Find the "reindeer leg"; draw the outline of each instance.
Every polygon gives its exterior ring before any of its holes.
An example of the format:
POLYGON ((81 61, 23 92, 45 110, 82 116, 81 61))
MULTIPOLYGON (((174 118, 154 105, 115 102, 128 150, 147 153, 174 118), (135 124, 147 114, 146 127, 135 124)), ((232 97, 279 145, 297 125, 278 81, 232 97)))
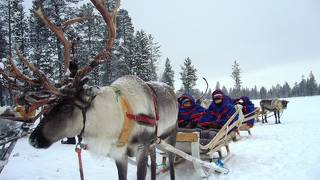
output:
POLYGON ((157 166, 156 161, 156 155, 155 146, 151 147, 149 151, 150 151, 151 167, 151 180, 156 180, 156 170, 157 166))
POLYGON ((262 123, 264 123, 264 113, 262 109, 261 114, 262 123))
POLYGON ((118 176, 119 180, 127 180, 127 169, 128 159, 127 155, 123 155, 125 156, 121 159, 115 161, 116 163, 116 164, 118 171, 118 176))
POLYGON ((281 123, 280 120, 280 111, 277 111, 278 119, 278 123, 280 124, 281 123))
POLYGON ((265 111, 265 123, 268 123, 267 118, 267 111, 265 111))
POLYGON ((145 180, 146 178, 147 169, 148 157, 149 149, 149 145, 143 145, 141 146, 143 147, 139 148, 137 158, 137 180, 145 180))

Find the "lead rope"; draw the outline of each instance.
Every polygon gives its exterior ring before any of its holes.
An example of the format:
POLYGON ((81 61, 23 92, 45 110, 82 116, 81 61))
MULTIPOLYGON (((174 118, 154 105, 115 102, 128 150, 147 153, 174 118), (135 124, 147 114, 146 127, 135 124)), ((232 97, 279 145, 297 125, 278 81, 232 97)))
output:
POLYGON ((79 165, 80 179, 83 180, 84 180, 83 166, 82 163, 81 151, 81 147, 78 147, 78 144, 76 148, 75 149, 75 150, 77 154, 79 165))
POLYGON ((78 137, 78 142, 75 148, 75 151, 77 154, 79 166, 80 179, 83 180, 84 180, 83 166, 81 153, 82 149, 86 149, 87 147, 81 143, 82 141, 82 136, 84 132, 86 119, 86 109, 88 108, 82 108, 83 122, 83 127, 80 133, 77 137, 78 137))

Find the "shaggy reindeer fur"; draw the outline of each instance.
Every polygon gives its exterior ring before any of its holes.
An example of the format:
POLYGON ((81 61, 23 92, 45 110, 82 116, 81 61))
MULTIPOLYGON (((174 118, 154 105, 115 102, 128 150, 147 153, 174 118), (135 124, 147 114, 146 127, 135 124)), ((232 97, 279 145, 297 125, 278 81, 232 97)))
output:
MULTIPOLYGON (((137 156, 137 180, 145 179, 147 163, 149 151, 152 153, 154 159, 154 148, 150 148, 150 146, 156 138, 156 127, 143 125, 136 122, 129 138, 129 142, 125 146, 121 147, 116 146, 117 141, 123 126, 125 115, 117 98, 119 98, 115 92, 113 86, 121 90, 121 95, 125 97, 129 103, 134 115, 143 114, 152 117, 156 115, 153 98, 148 85, 154 89, 158 103, 159 117, 157 135, 171 144, 175 146, 176 126, 178 109, 175 94, 167 85, 153 82, 146 83, 140 79, 134 76, 125 76, 117 80, 109 87, 104 87, 97 91, 89 90, 89 92, 82 90, 76 98, 63 100, 59 103, 46 115, 44 119, 30 136, 30 142, 34 147, 43 148, 47 148, 53 143, 65 137, 71 137, 79 134, 83 126, 83 118, 81 110, 78 106, 88 106, 86 113, 86 122, 83 136, 85 141, 88 145, 90 151, 98 155, 111 157, 116 160, 116 164, 118 169, 119 179, 125 180, 127 173, 127 166, 128 156, 137 156), (89 94, 94 94, 96 97, 90 102, 88 97, 93 97, 89 94)), ((173 160, 173 155, 169 153, 169 162, 171 162, 171 179, 174 179, 173 160)), ((152 178, 155 179, 155 172, 152 172, 152 178)), ((151 169, 155 170, 155 163, 151 169)), ((153 163, 156 160, 152 159, 153 163)))

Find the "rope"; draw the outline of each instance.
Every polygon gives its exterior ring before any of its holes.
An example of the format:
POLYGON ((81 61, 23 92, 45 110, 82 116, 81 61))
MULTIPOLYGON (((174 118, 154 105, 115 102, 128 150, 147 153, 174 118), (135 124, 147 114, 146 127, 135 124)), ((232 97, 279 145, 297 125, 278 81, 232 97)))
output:
POLYGON ((79 165, 80 179, 83 180, 84 180, 83 166, 82 163, 81 151, 81 147, 80 147, 77 145, 75 149, 75 151, 77 154, 79 165))

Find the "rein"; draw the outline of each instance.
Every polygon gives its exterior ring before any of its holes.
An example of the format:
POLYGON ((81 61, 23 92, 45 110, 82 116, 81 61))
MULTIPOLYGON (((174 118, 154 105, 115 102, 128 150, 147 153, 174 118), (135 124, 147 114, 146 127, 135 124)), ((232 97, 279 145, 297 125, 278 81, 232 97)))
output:
POLYGON ((78 142, 75 148, 75 151, 77 154, 79 166, 80 178, 82 180, 84 180, 83 166, 81 153, 82 149, 87 149, 86 145, 82 144, 83 137, 82 137, 84 133, 86 121, 86 113, 92 102, 95 99, 96 95, 92 96, 92 97, 89 102, 84 102, 81 99, 82 103, 84 103, 84 106, 82 106, 78 104, 75 103, 75 107, 76 105, 80 110, 81 108, 83 119, 83 126, 78 136, 77 134, 78 142))

